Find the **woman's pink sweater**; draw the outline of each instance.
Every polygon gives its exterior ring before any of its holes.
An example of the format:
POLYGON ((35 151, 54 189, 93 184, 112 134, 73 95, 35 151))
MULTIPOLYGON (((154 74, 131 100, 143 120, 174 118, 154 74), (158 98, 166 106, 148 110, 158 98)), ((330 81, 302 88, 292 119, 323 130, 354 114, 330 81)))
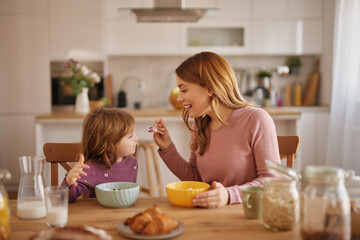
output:
MULTIPOLYGON (((225 186, 229 192, 230 204, 241 203, 241 188, 247 186, 262 186, 266 177, 275 177, 268 170, 264 160, 269 160, 280 164, 280 159, 276 132, 274 122, 267 112, 262 109, 253 107, 243 107, 233 111, 227 121, 227 125, 223 125, 219 128, 215 130, 211 130, 210 137, 210 144, 207 151, 201 156, 198 149, 192 150, 189 162, 185 161, 177 151, 174 144, 170 145, 167 149, 158 151, 161 157, 170 170, 182 181, 202 181, 210 184, 214 181, 219 182, 225 186)), ((192 139, 196 133, 192 133, 192 139)))

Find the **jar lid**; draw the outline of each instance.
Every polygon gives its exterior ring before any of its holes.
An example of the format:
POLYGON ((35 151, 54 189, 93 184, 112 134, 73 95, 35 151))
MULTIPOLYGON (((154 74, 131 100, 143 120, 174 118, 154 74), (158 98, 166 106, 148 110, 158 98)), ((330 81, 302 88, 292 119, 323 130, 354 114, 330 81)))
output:
POLYGON ((331 184, 337 184, 339 181, 344 180, 344 172, 341 168, 330 166, 307 166, 305 169, 304 177, 307 181, 311 182, 331 184))
POLYGON ((297 173, 294 169, 290 168, 287 167, 268 160, 265 160, 267 168, 268 168, 271 173, 278 175, 287 179, 293 180, 298 181, 296 180, 301 180, 301 175, 297 173))
POLYGON ((349 170, 345 171, 345 182, 346 188, 356 188, 360 189, 360 176, 356 176, 354 171, 352 170, 349 170))

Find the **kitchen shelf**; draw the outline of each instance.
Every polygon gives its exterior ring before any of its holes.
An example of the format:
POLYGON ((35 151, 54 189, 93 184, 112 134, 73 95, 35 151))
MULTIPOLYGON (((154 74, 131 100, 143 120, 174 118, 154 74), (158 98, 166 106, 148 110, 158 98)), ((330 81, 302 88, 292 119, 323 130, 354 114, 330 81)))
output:
POLYGON ((229 46, 240 47, 244 46, 244 28, 242 27, 189 27, 187 30, 187 47, 207 46, 211 47, 218 46, 229 46))

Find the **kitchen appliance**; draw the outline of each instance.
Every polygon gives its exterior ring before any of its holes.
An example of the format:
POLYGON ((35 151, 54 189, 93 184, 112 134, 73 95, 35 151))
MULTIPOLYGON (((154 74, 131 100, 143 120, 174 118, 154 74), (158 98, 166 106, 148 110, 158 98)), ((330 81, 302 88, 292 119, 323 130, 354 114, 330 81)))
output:
MULTIPOLYGON (((51 90, 52 108, 56 108, 69 106, 75 104, 76 95, 73 92, 71 86, 66 85, 62 83, 61 78, 66 71, 66 61, 55 61, 50 63, 51 77, 51 90)), ((99 83, 96 83, 93 87, 89 88, 89 100, 97 100, 104 97, 104 86, 103 65, 103 61, 92 61, 90 62, 80 62, 91 69, 99 75, 101 79, 99 83)))
POLYGON ((213 8, 185 8, 185 0, 154 0, 154 8, 119 8, 119 10, 131 10, 137 17, 137 22, 196 22, 210 9, 215 9, 213 8))

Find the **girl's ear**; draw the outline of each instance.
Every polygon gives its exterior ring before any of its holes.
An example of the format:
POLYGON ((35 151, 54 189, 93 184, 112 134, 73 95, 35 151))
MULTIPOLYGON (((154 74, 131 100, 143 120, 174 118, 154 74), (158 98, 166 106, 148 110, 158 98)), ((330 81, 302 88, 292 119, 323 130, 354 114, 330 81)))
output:
POLYGON ((215 94, 214 93, 212 90, 208 89, 208 96, 211 97, 215 94))

